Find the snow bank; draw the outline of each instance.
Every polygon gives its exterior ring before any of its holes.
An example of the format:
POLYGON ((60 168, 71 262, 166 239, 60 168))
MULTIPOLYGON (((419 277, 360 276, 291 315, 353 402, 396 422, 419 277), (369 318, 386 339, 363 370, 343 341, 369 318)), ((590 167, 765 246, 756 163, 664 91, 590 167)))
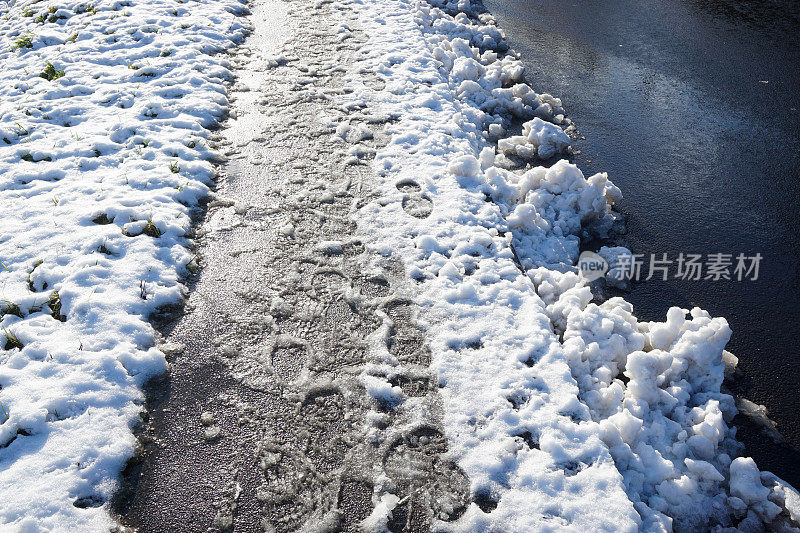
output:
MULTIPOLYGON (((534 92, 523 80, 524 69, 506 45, 491 16, 474 10, 469 1, 373 0, 356 5, 369 38, 361 71, 373 71, 386 87, 372 90, 352 74, 353 102, 371 102, 399 120, 386 127, 393 140, 374 159, 383 197, 359 210, 360 232, 371 237, 370 247, 386 256, 401 257, 420 290, 421 319, 426 325, 445 410, 445 427, 451 454, 471 480, 474 503, 458 522, 440 527, 461 531, 528 531, 551 530, 665 531, 690 529, 786 527, 797 493, 744 459, 728 425, 735 411, 732 398, 719 390, 724 375, 723 349, 731 333, 726 322, 699 310, 670 309, 665 322, 639 323, 630 304, 617 297, 598 305, 575 267, 582 239, 607 237, 617 219, 611 208, 622 196, 604 173, 587 177, 576 167, 562 160, 548 168, 524 166, 567 150, 569 123, 558 99, 534 92), (404 211, 404 192, 412 184, 433 203, 429 215, 404 211), (507 135, 514 124, 525 120, 522 135, 507 135)), ((390 394, 373 383, 376 395, 390 394)), ((605 250, 618 257, 624 250, 605 250)))
POLYGON ((244 35, 238 19, 239 1, 100 0, 91 4, 70 0, 54 4, 18 0, 4 4, 0 28, 0 183, 3 229, 0 239, 0 349, 0 516, 1 530, 107 530, 111 522, 102 506, 113 492, 117 474, 137 446, 130 428, 140 419, 142 382, 167 368, 163 354, 153 346, 154 331, 145 319, 158 307, 177 303, 185 291, 179 280, 192 256, 187 249, 190 211, 207 192, 213 172, 206 128, 217 123, 228 104, 224 82, 229 75, 223 56, 213 56, 244 35))

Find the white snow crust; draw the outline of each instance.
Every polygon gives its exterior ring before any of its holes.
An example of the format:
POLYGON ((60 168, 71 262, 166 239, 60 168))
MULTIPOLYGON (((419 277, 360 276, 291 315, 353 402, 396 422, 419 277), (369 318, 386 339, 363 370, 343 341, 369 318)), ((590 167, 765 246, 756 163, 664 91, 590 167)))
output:
POLYGON ((115 490, 117 476, 137 444, 130 428, 140 419, 143 381, 166 370, 165 355, 153 346, 155 333, 146 318, 160 306, 179 303, 185 290, 179 281, 192 257, 189 252, 190 210, 206 194, 214 172, 206 128, 221 120, 228 104, 224 82, 230 77, 223 55, 214 55, 242 38, 245 30, 237 14, 244 6, 237 0, 117 0, 42 2, 15 0, 3 4, 0 22, 0 203, 3 223, 0 235, 0 333, 12 335, 24 346, 20 349, 0 338, 0 463, 0 531, 108 531, 114 524, 103 505, 115 490), (52 67, 53 80, 44 79, 49 61, 52 67))

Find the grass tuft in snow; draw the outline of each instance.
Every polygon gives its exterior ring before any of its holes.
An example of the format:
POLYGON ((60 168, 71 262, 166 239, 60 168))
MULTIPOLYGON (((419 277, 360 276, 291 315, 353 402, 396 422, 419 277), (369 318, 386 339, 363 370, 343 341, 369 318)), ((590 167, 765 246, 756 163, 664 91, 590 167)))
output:
POLYGON ((42 264, 43 264, 43 260, 39 259, 34 262, 31 268, 28 273, 27 283, 30 291, 33 292, 37 292, 33 282, 32 275, 35 269, 42 264))
POLYGON ((148 220, 148 221, 143 230, 142 229, 142 234, 147 235, 154 238, 159 238, 162 234, 161 230, 151 221, 153 220, 148 220))
POLYGON ((162 236, 163 232, 158 228, 152 220, 148 219, 147 223, 140 232, 136 233, 132 233, 125 229, 122 230, 123 235, 130 237, 135 237, 143 234, 154 238, 158 238, 162 236))
POLYGON ((67 17, 62 15, 57 15, 58 8, 55 6, 51 6, 46 12, 42 13, 33 20, 38 23, 43 24, 47 22, 53 23, 59 20, 67 19, 67 17))
POLYGON ((53 160, 50 156, 46 156, 40 159, 35 159, 33 155, 29 152, 25 151, 21 157, 20 158, 24 161, 37 163, 36 162, 46 161, 49 162, 53 160))
POLYGON ((80 14, 83 13, 88 13, 92 15, 96 15, 97 11, 95 6, 91 4, 89 4, 85 6, 79 6, 76 12, 80 14))
POLYGON ((52 81, 55 79, 63 77, 65 75, 65 71, 60 69, 56 69, 54 65, 51 62, 47 61, 45 65, 45 69, 38 76, 45 79, 48 81, 52 81))
POLYGON ((29 135, 30 134, 30 130, 22 126, 19 122, 15 122, 16 129, 15 131, 16 135, 20 136, 20 137, 29 135))
POLYGON ((9 350, 15 348, 22 349, 23 345, 19 339, 11 332, 5 329, 4 328, 2 336, 5 340, 4 347, 5 350, 9 350))
POLYGON ((9 315, 13 315, 23 319, 23 316, 20 307, 16 304, 5 299, 2 303, 3 307, 1 313, 0 311, 0 316, 9 315))
POLYGON ((140 296, 142 300, 146 300, 148 292, 147 289, 147 284, 150 274, 152 270, 152 267, 149 267, 146 276, 140 280, 140 296))
POLYGON ((48 300, 48 305, 51 311, 51 316, 57 320, 64 322, 66 321, 66 316, 61 314, 62 303, 58 291, 54 291, 50 296, 48 300))
POLYGON ((14 50, 25 48, 33 48, 32 39, 32 35, 28 34, 24 34, 19 36, 13 43, 11 49, 14 50))

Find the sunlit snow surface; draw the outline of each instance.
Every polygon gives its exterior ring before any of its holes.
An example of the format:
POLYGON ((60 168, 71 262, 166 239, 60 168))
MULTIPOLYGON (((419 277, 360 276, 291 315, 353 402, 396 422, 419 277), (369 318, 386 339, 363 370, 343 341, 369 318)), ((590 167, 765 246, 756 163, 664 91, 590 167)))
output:
POLYGON ((2 226, 0 233, 0 332, 14 336, 24 346, 20 351, 0 336, 0 403, 0 524, 19 530, 103 530, 111 522, 101 505, 110 497, 118 472, 136 448, 130 428, 139 419, 142 381, 166 368, 163 354, 152 347, 154 334, 145 317, 159 306, 178 302, 184 289, 178 281, 191 257, 187 250, 190 208, 206 195, 213 172, 206 128, 215 124, 227 107, 225 81, 229 75, 221 52, 243 36, 242 3, 232 0, 178 2, 171 0, 77 2, 72 0, 55 3, 11 0, 0 8, 0 195, 2 226), (47 80, 47 62, 53 65, 47 80))
MULTIPOLYGON (((621 194, 605 175, 587 176, 563 161, 548 169, 510 170, 514 162, 548 158, 568 148, 567 123, 559 100, 522 84, 523 66, 505 51, 502 35, 489 16, 475 14, 468 2, 438 6, 402 0, 366 0, 353 3, 369 36, 361 71, 373 71, 386 86, 368 88, 353 71, 353 104, 375 105, 397 119, 388 129, 393 141, 379 152, 374 163, 386 201, 369 203, 358 211, 359 228, 379 254, 400 256, 415 281, 445 405, 445 427, 452 455, 471 480, 472 505, 459 521, 442 527, 460 531, 625 530, 703 529, 715 525, 751 530, 783 526, 785 501, 797 516, 798 495, 742 457, 728 425, 735 411, 731 397, 721 393, 723 349, 731 333, 725 321, 700 311, 671 310, 665 323, 638 323, 631 306, 619 298, 597 305, 573 266, 581 237, 605 237, 615 223, 611 207, 621 194), (524 123, 521 135, 510 135, 512 120, 524 123)), ((136 448, 130 428, 139 419, 142 381, 165 369, 164 355, 152 347, 154 332, 145 317, 160 306, 178 302, 184 292, 179 280, 192 256, 187 251, 190 209, 205 195, 214 171, 205 128, 215 125, 227 108, 225 82, 229 74, 221 52, 244 35, 239 2, 228 0, 185 2, 151 0, 89 4, 12 2, 2 7, 0 68, 0 277, 3 347, 0 356, 0 522, 15 530, 106 530, 112 523, 103 504, 113 492, 117 473, 136 448)), ((367 523, 380 528, 399 499, 385 493, 367 523)), ((373 396, 392 397, 397 392, 377 378, 364 375, 362 384, 373 396)), ((357 140, 360 133, 344 124, 335 134, 357 140)))

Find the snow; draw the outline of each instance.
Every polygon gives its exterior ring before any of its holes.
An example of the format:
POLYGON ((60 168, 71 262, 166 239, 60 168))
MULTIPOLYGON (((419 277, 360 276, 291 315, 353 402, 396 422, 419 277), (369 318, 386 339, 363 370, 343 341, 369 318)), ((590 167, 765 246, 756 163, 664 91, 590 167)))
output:
POLYGON ((498 150, 506 155, 515 155, 525 160, 542 159, 548 159, 559 153, 566 151, 570 144, 570 140, 568 136, 560 127, 536 117, 532 120, 523 124, 522 135, 502 138, 498 141, 498 150))
POLYGON ((401 499, 392 494, 384 494, 376 505, 370 515, 359 525, 366 531, 386 531, 388 522, 391 518, 393 510, 401 499))
MULTIPOLYGON (((603 173, 588 177, 567 161, 532 168, 530 163, 568 152, 571 127, 560 101, 523 83, 523 67, 506 45, 490 14, 477 14, 469 2, 382 0, 357 4, 368 37, 362 70, 373 70, 386 87, 381 91, 366 86, 353 74, 353 101, 369 101, 398 120, 386 128, 393 138, 373 162, 384 198, 360 208, 357 219, 361 233, 370 237, 370 248, 386 256, 401 258, 419 289, 420 320, 425 324, 444 405, 445 428, 452 456, 470 479, 474 500, 489 499, 494 505, 473 504, 458 522, 438 526, 459 531, 525 531, 554 530, 663 531, 725 527, 785 527, 789 514, 775 509, 794 498, 782 496, 786 483, 763 483, 753 460, 739 457, 741 449, 729 424, 736 410, 732 396, 721 392, 730 330, 726 322, 699 309, 670 309, 664 322, 640 322, 630 304, 617 296, 599 304, 575 266, 582 241, 608 238, 620 222, 612 209, 622 194, 603 173), (406 214, 396 190, 410 181, 433 203, 429 217, 406 214), (509 135, 518 121, 524 121, 522 135, 509 135)), ((624 288, 627 280, 617 279, 620 257, 632 254, 627 248, 604 248, 598 253, 612 264, 605 284, 624 288)), ((369 385, 377 397, 389 391, 369 385)))
POLYGON ((113 493, 118 473, 138 445, 130 429, 138 422, 143 400, 141 386, 148 378, 167 369, 164 354, 154 346, 155 332, 146 317, 162 306, 178 303, 186 291, 179 281, 192 257, 188 248, 191 210, 208 192, 215 156, 206 143, 207 129, 222 119, 227 105, 225 82, 229 75, 223 55, 216 55, 242 37, 245 30, 236 14, 243 6, 237 1, 101 0, 92 4, 66 0, 56 6, 24 0, 5 3, 0 28, 0 200, 4 229, 0 238, 1 331, 19 339, 22 349, 0 341, 0 400, 4 409, 0 426, 0 523, 3 531, 102 531, 114 524, 103 505, 113 493), (60 77, 45 80, 49 63, 60 77))
MULTIPOLYGON (((474 502, 458 521, 437 526, 454 531, 658 531, 707 529, 711 527, 780 528, 800 514, 800 495, 744 456, 729 425, 736 410, 732 396, 721 392, 730 330, 726 322, 699 309, 671 308, 663 322, 639 322, 630 303, 619 297, 598 303, 576 267, 582 241, 608 238, 620 221, 612 209, 622 193, 603 173, 587 176, 565 159, 544 167, 531 165, 568 153, 572 126, 558 97, 533 91, 490 14, 475 12, 469 1, 361 0, 352 3, 368 36, 342 109, 376 108, 389 117, 390 142, 374 155, 380 198, 358 208, 356 221, 371 250, 389 259, 400 258, 414 283, 441 395, 449 453, 470 480, 474 502), (427 209, 406 201, 409 186, 427 209), (365 83, 367 71, 384 84, 365 83)), ((240 1, 102 0, 90 6, 67 0, 54 9, 24 0, 8 3, 0 27, 6 47, 0 49, 0 199, 5 208, 0 242, 1 332, 8 334, 0 354, 0 522, 8 531, 103 531, 115 526, 106 504, 116 488, 116 477, 137 446, 131 430, 140 418, 145 380, 167 369, 164 354, 182 350, 176 345, 157 346, 149 315, 185 297, 181 277, 196 266, 189 248, 192 210, 208 192, 217 157, 207 144, 208 130, 226 114, 228 66, 221 53, 244 36, 240 1)), ((400 388, 390 383, 392 359, 358 377, 367 394, 387 404, 408 401, 400 388)), ((353 165, 363 164, 360 142, 372 137, 371 129, 344 121, 333 131, 353 165)), ((376 507, 361 526, 381 531, 400 501, 390 484, 377 484, 376 507)), ((212 228, 232 227, 240 221, 238 205, 226 205, 210 223, 212 228)), ((200 414, 208 440, 221 435, 213 413, 200 414)), ((343 242, 324 241, 317 253, 343 254, 343 242)), ((598 252, 612 263, 629 250, 604 248, 598 252)), ((285 315, 289 305, 275 298, 270 312, 285 315)), ((221 513, 217 525, 226 526, 233 515, 221 513)))
POLYGON ((632 268, 635 259, 631 251, 625 247, 621 246, 612 246, 614 247, 602 246, 597 254, 604 259, 608 264, 609 268, 604 278, 607 284, 613 287, 625 290, 629 289, 631 280, 632 268))

